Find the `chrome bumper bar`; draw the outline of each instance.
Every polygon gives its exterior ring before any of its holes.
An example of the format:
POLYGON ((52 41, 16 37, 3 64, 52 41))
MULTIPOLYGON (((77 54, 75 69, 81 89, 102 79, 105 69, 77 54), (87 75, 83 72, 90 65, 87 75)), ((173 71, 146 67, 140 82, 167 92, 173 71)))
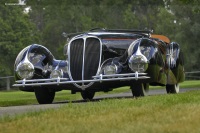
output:
POLYGON ((97 82, 111 81, 122 81, 131 80, 146 79, 151 77, 145 76, 148 74, 144 73, 140 73, 136 72, 134 73, 120 74, 106 75, 102 75, 102 74, 95 76, 93 76, 93 79, 89 80, 82 80, 70 81, 70 79, 68 78, 60 78, 44 79, 35 79, 27 80, 25 79, 21 80, 17 80, 15 84, 12 86, 18 87, 35 86, 52 85, 68 84, 79 83, 97 82))

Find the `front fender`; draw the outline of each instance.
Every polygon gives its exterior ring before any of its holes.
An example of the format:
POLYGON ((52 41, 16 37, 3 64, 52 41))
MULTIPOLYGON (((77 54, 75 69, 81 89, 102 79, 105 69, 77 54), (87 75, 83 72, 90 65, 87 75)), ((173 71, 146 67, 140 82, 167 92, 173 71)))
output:
POLYGON ((47 76, 45 75, 47 74, 42 72, 47 72, 53 64, 54 58, 53 54, 46 48, 44 46, 36 44, 32 44, 23 49, 18 55, 16 59, 14 67, 15 71, 15 75, 16 79, 20 79, 19 78, 16 73, 16 69, 19 64, 20 63, 26 60, 30 61, 33 65, 35 70, 35 73, 33 78, 41 78, 47 76), (40 77, 37 77, 38 76, 40 77))

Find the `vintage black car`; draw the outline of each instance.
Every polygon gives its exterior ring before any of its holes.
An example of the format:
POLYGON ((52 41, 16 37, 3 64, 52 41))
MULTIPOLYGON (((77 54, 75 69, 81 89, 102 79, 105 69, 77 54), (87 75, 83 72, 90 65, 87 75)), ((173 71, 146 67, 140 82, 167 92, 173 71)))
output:
POLYGON ((41 45, 33 44, 23 49, 17 56, 14 67, 16 83, 13 85, 19 87, 23 91, 29 91, 34 92, 39 103, 42 104, 52 103, 55 95, 55 92, 63 90, 71 90, 72 95, 79 91, 81 94, 83 99, 93 99, 95 92, 103 91, 106 92, 110 91, 118 87, 126 86, 130 86, 134 97, 145 96, 149 89, 149 85, 154 86, 166 86, 167 93, 179 93, 179 83, 185 80, 183 55, 177 42, 172 42, 166 37, 162 35, 155 35, 150 31, 104 29, 94 29, 87 32, 76 34, 68 34, 68 41, 64 48, 65 60, 57 60, 47 48, 41 45))

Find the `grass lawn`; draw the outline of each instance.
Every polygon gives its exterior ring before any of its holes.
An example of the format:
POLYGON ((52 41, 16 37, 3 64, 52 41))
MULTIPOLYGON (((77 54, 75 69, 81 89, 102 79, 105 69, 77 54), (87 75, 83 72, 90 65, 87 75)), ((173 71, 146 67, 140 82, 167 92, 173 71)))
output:
MULTIPOLYGON (((7 106, 27 105, 30 104, 38 104, 37 99, 36 101, 35 95, 33 92, 29 92, 15 91, 11 91, 9 92, 5 91, 1 91, 0 94, 0 107, 7 106)), ((72 95, 70 91, 68 91, 64 90, 64 91, 57 92, 55 98, 54 102, 58 101, 62 101, 69 100, 67 101, 82 99, 80 93, 74 94, 72 95)), ((200 88, 200 81, 198 80, 195 80, 191 81, 186 81, 182 83, 181 82, 180 88, 200 88)), ((118 93, 130 91, 129 87, 123 87, 121 88, 115 89, 112 91, 107 93, 99 92, 95 95, 101 95, 105 94, 118 93)), ((150 89, 156 89, 165 88, 163 87, 159 87, 151 86, 150 89)))
POLYGON ((140 98, 126 99, 108 99, 97 102, 88 102, 84 104, 75 104, 69 103, 58 109, 50 109, 46 111, 25 114, 14 117, 15 118, 5 117, 0 119, 0 132, 7 133, 23 133, 27 132, 30 133, 69 133, 67 132, 76 133, 130 133, 141 133, 139 132, 146 133, 200 133, 200 128, 199 124, 200 120, 200 91, 189 91, 191 92, 177 94, 165 95, 159 95, 140 98))

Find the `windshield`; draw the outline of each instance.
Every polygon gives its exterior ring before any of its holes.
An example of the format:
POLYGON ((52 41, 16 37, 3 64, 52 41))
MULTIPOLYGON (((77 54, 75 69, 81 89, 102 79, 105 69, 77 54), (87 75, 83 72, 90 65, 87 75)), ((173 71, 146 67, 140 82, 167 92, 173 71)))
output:
POLYGON ((104 44, 108 47, 111 48, 126 49, 130 46, 130 44, 136 39, 131 39, 117 38, 105 38, 107 39, 103 39, 102 42, 104 44))

